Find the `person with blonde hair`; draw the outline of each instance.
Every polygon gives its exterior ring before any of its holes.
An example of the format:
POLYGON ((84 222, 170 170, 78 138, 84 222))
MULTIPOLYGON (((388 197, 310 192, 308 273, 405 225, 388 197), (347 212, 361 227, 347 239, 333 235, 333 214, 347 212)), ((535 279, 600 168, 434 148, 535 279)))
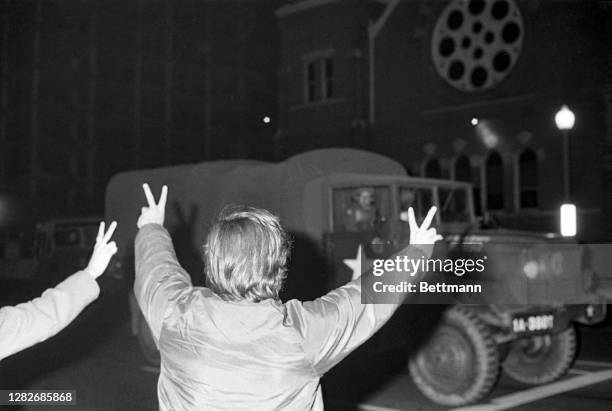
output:
MULTIPOLYGON (((147 184, 143 186, 149 206, 143 207, 137 223, 139 230, 135 240, 136 274, 134 287, 135 295, 161 354, 158 396, 160 410, 202 410, 216 409, 239 410, 323 410, 320 377, 376 332, 391 316, 400 304, 362 304, 361 280, 357 279, 312 301, 280 301, 279 295, 285 276, 290 243, 277 217, 265 210, 244 206, 230 206, 223 209, 207 235, 204 252, 207 280, 206 287, 194 287, 188 274, 178 263, 169 233, 163 226, 168 187, 163 187, 160 199, 157 204, 147 184)), ((411 258, 420 258, 431 253, 432 246, 440 237, 430 225, 436 210, 432 208, 420 228, 411 213, 411 244, 424 245, 422 250, 412 245, 401 252, 411 258)))

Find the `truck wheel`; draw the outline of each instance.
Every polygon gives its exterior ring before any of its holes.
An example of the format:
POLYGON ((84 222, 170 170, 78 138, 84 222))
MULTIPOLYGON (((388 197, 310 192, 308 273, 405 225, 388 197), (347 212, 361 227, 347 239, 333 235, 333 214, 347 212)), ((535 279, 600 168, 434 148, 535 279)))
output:
POLYGON ((496 344, 491 335, 487 326, 470 310, 459 306, 455 306, 446 312, 442 322, 426 345, 409 361, 409 371, 416 385, 423 394, 431 400, 439 404, 449 406, 458 406, 478 401, 487 395, 496 383, 499 372, 499 356, 496 344))
POLYGON ((139 324, 138 333, 138 338, 140 349, 145 358, 149 364, 158 366, 160 363, 160 355, 158 350, 156 346, 152 335, 148 325, 141 313, 139 324))
POLYGON ((573 362, 577 349, 575 327, 571 326, 559 334, 537 336, 516 340, 511 343, 508 354, 502 366, 505 373, 518 382, 533 385, 547 383, 557 380, 565 374, 573 362))

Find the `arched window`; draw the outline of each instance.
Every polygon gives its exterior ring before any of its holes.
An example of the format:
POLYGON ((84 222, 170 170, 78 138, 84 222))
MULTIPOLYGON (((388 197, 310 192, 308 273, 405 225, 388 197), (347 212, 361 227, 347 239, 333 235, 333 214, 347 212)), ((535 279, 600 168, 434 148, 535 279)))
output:
POLYGON ((464 155, 460 155, 455 162, 454 167, 454 175, 456 181, 471 182, 472 181, 471 168, 470 162, 468 157, 464 155))
POLYGON ((434 158, 430 159, 429 159, 425 165, 424 172, 424 176, 430 178, 442 178, 442 173, 440 164, 438 160, 434 158))
MULTIPOLYGON (((472 182, 472 175, 471 164, 469 159, 466 155, 462 155, 457 158, 454 164, 454 179, 457 181, 468 182, 472 182)), ((481 212, 479 205, 480 205, 480 191, 478 187, 474 185, 472 194, 473 198, 473 203, 475 206, 475 210, 476 214, 480 214, 481 212)), ((458 202, 458 207, 465 207, 465 206, 460 198, 456 199, 458 202)))
POLYGON ((531 149, 527 148, 519 155, 519 185, 520 207, 523 208, 533 208, 538 207, 538 188, 539 184, 538 171, 538 161, 536 153, 531 149))
POLYGON ((504 208, 504 171, 502 157, 496 151, 492 151, 487 158, 485 166, 486 180, 486 206, 488 210, 499 210, 504 208))

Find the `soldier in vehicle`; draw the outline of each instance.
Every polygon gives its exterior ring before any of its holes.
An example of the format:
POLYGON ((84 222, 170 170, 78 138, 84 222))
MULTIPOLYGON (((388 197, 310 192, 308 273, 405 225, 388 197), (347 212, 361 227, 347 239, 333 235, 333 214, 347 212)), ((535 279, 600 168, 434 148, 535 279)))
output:
MULTIPOLYGON (((400 190, 400 220, 408 223, 408 211, 410 207, 415 207, 416 190, 412 189, 405 188, 400 190)), ((417 212, 421 210, 416 209, 417 213, 417 218, 421 217, 419 212, 417 212)))
POLYGON ((375 225, 380 218, 376 204, 376 197, 374 188, 368 187, 362 187, 354 190, 351 197, 351 204, 346 211, 344 221, 346 230, 352 232, 366 232, 375 230, 375 225))

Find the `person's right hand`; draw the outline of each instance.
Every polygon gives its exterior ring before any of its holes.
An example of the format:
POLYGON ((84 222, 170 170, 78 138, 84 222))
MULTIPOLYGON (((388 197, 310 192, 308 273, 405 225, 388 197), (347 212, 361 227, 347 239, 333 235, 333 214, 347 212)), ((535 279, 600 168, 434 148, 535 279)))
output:
POLYGON ((410 245, 421 246, 430 256, 433 249, 433 247, 429 247, 437 241, 442 239, 442 236, 438 234, 436 228, 430 228, 430 226, 437 210, 436 206, 432 206, 420 226, 417 224, 413 208, 411 206, 408 210, 408 221, 410 228, 410 245))
POLYGON ((110 225, 108 230, 105 234, 105 223, 101 221, 93 252, 87 267, 84 269, 94 278, 98 278, 106 269, 111 258, 117 251, 117 246, 114 241, 110 242, 109 241, 113 234, 117 225, 117 223, 113 221, 110 225))
POLYGON ((165 209, 168 189, 165 184, 162 189, 159 202, 157 204, 148 184, 144 183, 143 187, 148 204, 148 207, 142 207, 140 216, 137 222, 137 226, 139 229, 146 224, 152 223, 162 225, 164 224, 165 214, 165 209))

